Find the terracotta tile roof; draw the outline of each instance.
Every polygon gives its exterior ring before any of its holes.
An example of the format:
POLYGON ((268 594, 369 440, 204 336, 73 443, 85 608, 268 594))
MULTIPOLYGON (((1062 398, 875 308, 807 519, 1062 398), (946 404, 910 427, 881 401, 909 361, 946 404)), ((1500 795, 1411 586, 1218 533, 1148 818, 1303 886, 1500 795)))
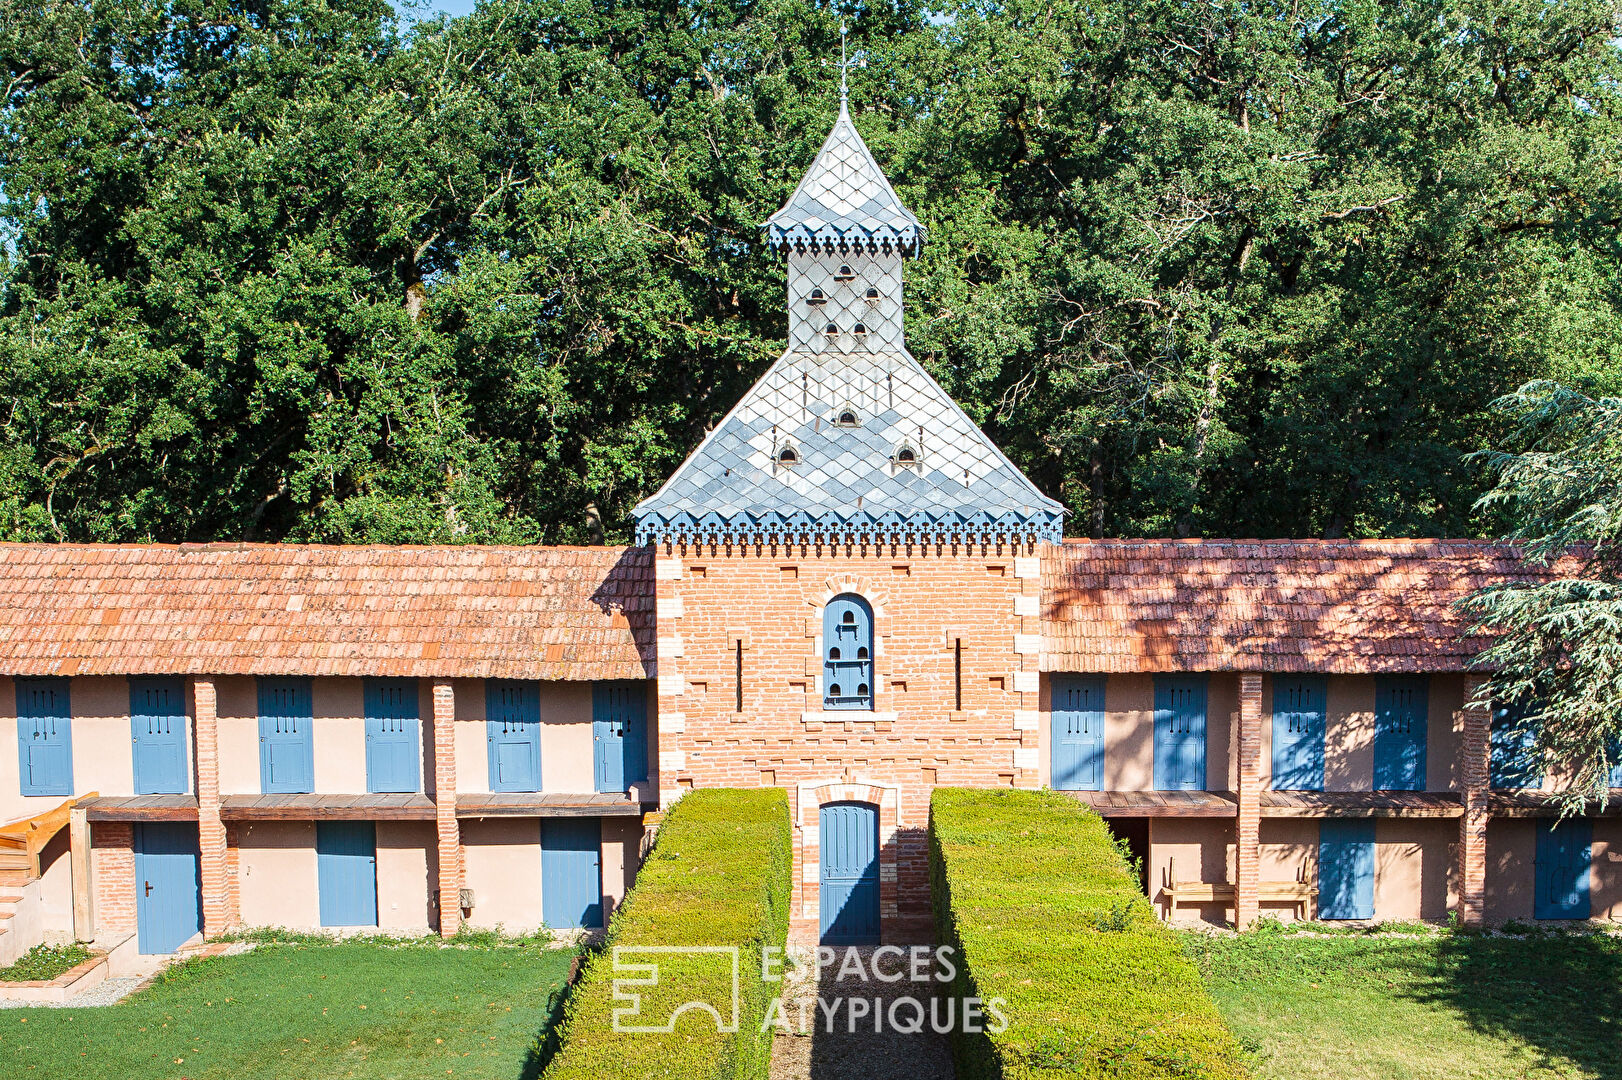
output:
POLYGON ((1466 540, 1299 541, 1213 540, 1070 541, 1050 548, 1043 562, 1043 671, 1104 672, 1238 671, 1355 673, 1464 671, 1486 642, 1462 637, 1467 623, 1450 605, 1484 583, 1539 576, 1504 545, 1466 540))
POLYGON ((652 555, 649 549, 461 546, 411 547, 215 544, 179 545, 0 545, 0 674, 262 674, 478 677, 574 680, 651 677, 654 671, 652 555))

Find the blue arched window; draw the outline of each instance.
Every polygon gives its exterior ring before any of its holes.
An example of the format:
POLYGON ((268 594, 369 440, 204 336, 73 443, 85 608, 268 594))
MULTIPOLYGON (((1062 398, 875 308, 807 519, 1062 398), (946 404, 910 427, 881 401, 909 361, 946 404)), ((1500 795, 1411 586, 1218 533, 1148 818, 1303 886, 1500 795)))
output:
POLYGON ((865 600, 855 594, 842 594, 829 601, 825 608, 823 634, 824 662, 823 690, 825 709, 873 709, 873 618, 871 608, 865 600))

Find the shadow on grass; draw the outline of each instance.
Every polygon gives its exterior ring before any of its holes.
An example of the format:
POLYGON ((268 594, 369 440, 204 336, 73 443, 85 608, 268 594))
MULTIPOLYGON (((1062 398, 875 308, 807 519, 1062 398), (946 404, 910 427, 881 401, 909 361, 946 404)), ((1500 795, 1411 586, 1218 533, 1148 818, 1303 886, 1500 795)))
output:
POLYGON ((1553 1068, 1568 1061, 1599 1080, 1622 1080, 1622 938, 1595 934, 1553 933, 1520 939, 1453 934, 1437 946, 1434 978, 1416 981, 1409 992, 1418 1001, 1447 1007, 1466 1019, 1474 1029, 1488 1036, 1518 1038, 1539 1051, 1553 1068))
POLYGON ((579 974, 591 956, 601 951, 602 945, 593 945, 582 949, 575 957, 563 986, 549 994, 546 1017, 526 1053, 519 1075, 519 1080, 537 1080, 561 1048, 561 1035, 562 1023, 569 1000, 580 984, 579 974))

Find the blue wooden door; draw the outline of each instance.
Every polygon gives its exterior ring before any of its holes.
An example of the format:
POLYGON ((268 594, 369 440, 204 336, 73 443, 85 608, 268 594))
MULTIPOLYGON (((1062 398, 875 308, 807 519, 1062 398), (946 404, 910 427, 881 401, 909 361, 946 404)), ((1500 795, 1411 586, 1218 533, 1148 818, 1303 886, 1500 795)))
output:
POLYGON ((1322 790, 1324 786, 1326 722, 1326 680, 1320 676, 1276 678, 1273 683, 1273 742, 1271 787, 1278 790, 1322 790))
POLYGON ((594 788, 599 792, 625 792, 631 783, 645 782, 648 778, 646 716, 646 689, 642 683, 627 681, 596 683, 593 687, 594 788))
POLYGON ((367 679, 365 690, 366 764, 368 791, 378 793, 419 791, 421 746, 417 685, 415 679, 367 679))
POLYGON ((261 678, 258 689, 261 783, 263 793, 308 793, 313 791, 313 712, 310 680, 302 678, 261 678))
POLYGON ((1426 785, 1427 713, 1427 682, 1422 676, 1390 676, 1377 679, 1374 751, 1374 790, 1424 790, 1426 785))
POLYGON ((535 792, 541 789, 541 744, 537 686, 532 682, 493 680, 487 683, 487 728, 489 785, 492 792, 535 792))
POLYGON ((1155 679, 1154 782, 1156 790, 1203 790, 1206 785, 1206 681, 1200 676, 1160 676, 1155 679))
POLYGON ((130 678, 129 683, 134 788, 137 795, 182 794, 188 792, 187 720, 184 680, 172 678, 130 678))
POLYGON ((1055 676, 1052 680, 1051 745, 1052 787, 1057 790, 1079 790, 1098 791, 1103 789, 1105 702, 1105 679, 1101 677, 1076 678, 1055 676))
POLYGON ((829 709, 873 709, 873 619, 871 609, 865 600, 853 594, 843 594, 830 600, 824 609, 824 708, 829 709))
POLYGON ((20 792, 24 795, 73 795, 71 724, 69 681, 64 678, 19 679, 15 681, 20 792))
POLYGON ((171 954, 202 929, 200 858, 197 825, 184 823, 138 823, 133 827, 138 951, 143 954, 171 954))
POLYGON ((1543 780, 1542 762, 1537 748, 1537 724, 1527 716, 1534 710, 1519 704, 1494 704, 1490 742, 1490 783, 1493 788, 1524 789, 1541 787, 1543 780))
POLYGON ((1375 823, 1369 819, 1325 819, 1320 824, 1318 917, 1327 920, 1372 919, 1374 915, 1375 823))
POLYGON ((878 822, 876 806, 860 803, 832 803, 820 809, 820 930, 822 943, 831 944, 860 944, 877 942, 880 932, 879 915, 878 822))
POLYGON ((319 914, 321 926, 377 926, 377 895, 375 823, 368 821, 323 821, 316 824, 319 914))
POLYGON ((1535 872, 1534 916, 1539 919, 1588 919, 1591 913, 1590 883, 1592 859, 1592 823, 1585 819, 1569 819, 1554 824, 1538 823, 1535 872))
POLYGON ((548 818, 542 820, 542 914, 547 927, 553 929, 569 929, 581 927, 599 927, 603 925, 600 851, 601 845, 601 818, 548 818))

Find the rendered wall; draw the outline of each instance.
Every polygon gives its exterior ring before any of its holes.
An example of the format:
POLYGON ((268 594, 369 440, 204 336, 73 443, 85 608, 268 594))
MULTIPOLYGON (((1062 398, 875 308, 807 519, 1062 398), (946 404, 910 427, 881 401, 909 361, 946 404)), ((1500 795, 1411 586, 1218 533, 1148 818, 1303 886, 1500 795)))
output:
MULTIPOLYGON (((1148 872, 1150 898, 1163 917, 1169 913, 1163 890, 1172 880, 1229 883, 1234 881, 1235 821, 1223 818, 1150 818, 1148 872)), ((1179 903, 1177 918, 1179 922, 1204 922, 1226 926, 1232 914, 1232 906, 1223 904, 1195 905, 1179 903)))
MULTIPOLYGON (((73 791, 78 795, 94 791, 105 796, 132 795, 134 786, 128 683, 123 677, 94 676, 72 678, 70 688, 73 791)), ((62 803, 68 796, 21 796, 20 766, 17 735, 16 684, 10 677, 0 677, 0 825, 48 810, 62 803)))

